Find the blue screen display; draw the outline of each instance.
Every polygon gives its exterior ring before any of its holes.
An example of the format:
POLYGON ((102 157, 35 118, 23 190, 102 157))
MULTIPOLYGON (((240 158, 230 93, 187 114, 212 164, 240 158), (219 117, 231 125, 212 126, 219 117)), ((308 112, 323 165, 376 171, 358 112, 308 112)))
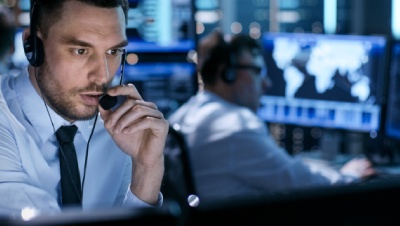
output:
POLYGON ((193 4, 191 0, 129 0, 129 7, 127 29, 127 35, 129 40, 129 44, 127 47, 127 52, 186 52, 195 49, 195 24, 193 14, 193 4))
POLYGON ((387 113, 385 121, 385 132, 386 136, 400 140, 400 43, 397 42, 392 45, 391 55, 388 86, 388 94, 387 113))
MULTIPOLYGON (((187 52, 196 48, 196 36, 194 16, 194 4, 192 0, 129 0, 129 9, 127 15, 127 27, 126 31, 129 43, 126 49, 129 52, 187 52)), ((22 11, 26 13, 26 17, 20 17, 20 22, 25 26, 29 26, 29 20, 30 0, 24 0, 19 2, 22 11)))
POLYGON ((192 63, 183 63, 177 62, 161 63, 155 62, 153 63, 140 63, 133 65, 126 65, 123 81, 124 84, 128 83, 132 83, 134 84, 145 101, 149 101, 155 103, 159 109, 163 112, 166 117, 168 115, 175 110, 197 92, 197 88, 196 65, 192 63))
POLYGON ((330 35, 322 34, 288 33, 265 33, 262 39, 271 86, 261 100, 261 106, 257 113, 264 121, 327 128, 337 128, 358 131, 378 131, 380 127, 385 69, 387 39, 381 36, 330 35))

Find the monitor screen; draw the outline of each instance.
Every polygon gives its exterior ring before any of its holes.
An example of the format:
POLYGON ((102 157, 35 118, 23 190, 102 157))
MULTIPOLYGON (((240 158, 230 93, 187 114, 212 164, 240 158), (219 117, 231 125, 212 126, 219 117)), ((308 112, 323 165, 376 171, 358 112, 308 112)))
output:
POLYGON ((357 131, 378 131, 380 127, 385 69, 387 39, 381 36, 332 35, 322 34, 290 33, 265 33, 262 39, 271 86, 261 100, 261 106, 258 111, 259 116, 265 121, 270 122, 327 128, 352 130, 357 131))
POLYGON ((385 135, 396 140, 400 140, 400 43, 396 42, 392 44, 391 52, 391 56, 389 72, 388 89, 387 107, 386 111, 385 128, 385 135))
MULTIPOLYGON (((195 49, 196 37, 194 15, 194 4, 192 0, 129 0, 129 8, 127 18, 127 27, 126 31, 129 41, 127 48, 127 52, 186 52, 195 49)), ((19 20, 20 24, 24 26, 28 26, 30 22, 29 14, 30 4, 30 0, 20 0, 19 5, 22 11, 19 20)))
POLYGON ((195 64, 191 63, 173 62, 162 63, 156 62, 150 62, 146 63, 138 63, 134 65, 130 65, 126 64, 125 68, 125 72, 123 80, 123 84, 132 83, 134 84, 145 101, 149 101, 155 103, 161 112, 163 112, 165 117, 166 117, 196 93, 197 89, 196 69, 195 64))
POLYGON ((127 47, 127 52, 186 52, 195 49, 195 29, 193 1, 189 0, 129 0, 129 6, 127 30, 127 35, 129 40, 129 44, 127 47))

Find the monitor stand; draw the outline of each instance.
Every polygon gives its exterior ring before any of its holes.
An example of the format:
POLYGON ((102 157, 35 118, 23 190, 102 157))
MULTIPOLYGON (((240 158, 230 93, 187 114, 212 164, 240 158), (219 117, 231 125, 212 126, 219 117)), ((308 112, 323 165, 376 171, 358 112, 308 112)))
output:
POLYGON ((320 144, 321 158, 324 160, 330 161, 334 161, 339 153, 341 152, 341 149, 343 137, 342 133, 340 131, 329 129, 323 129, 322 135, 320 139, 320 144))
POLYGON ((364 143, 366 134, 359 132, 348 131, 337 129, 332 129, 324 128, 318 141, 319 142, 318 149, 314 150, 306 151, 296 154, 298 156, 307 162, 323 165, 328 165, 334 168, 339 169, 346 163, 352 159, 358 157, 365 157, 366 152, 366 148, 364 143))
POLYGON ((358 132, 329 129, 324 129, 322 133, 322 137, 320 139, 320 144, 321 158, 328 161, 335 162, 341 162, 343 163, 355 157, 360 157, 365 155, 364 138, 365 134, 358 132))

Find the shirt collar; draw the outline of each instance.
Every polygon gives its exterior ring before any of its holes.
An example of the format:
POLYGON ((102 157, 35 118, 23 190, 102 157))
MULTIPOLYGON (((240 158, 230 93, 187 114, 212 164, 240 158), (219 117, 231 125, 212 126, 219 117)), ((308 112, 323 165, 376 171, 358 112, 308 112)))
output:
POLYGON ((206 90, 204 90, 198 93, 199 97, 203 100, 212 101, 224 102, 225 103, 232 104, 213 92, 206 90))
MULTIPOLYGON (((43 143, 49 140, 54 134, 54 130, 56 130, 60 127, 64 125, 70 125, 72 124, 64 119, 59 115, 51 108, 47 105, 48 113, 44 102, 34 88, 29 78, 27 70, 24 70, 21 75, 16 77, 15 84, 15 88, 17 99, 19 102, 22 110, 28 122, 31 124, 43 143), (50 114, 51 120, 48 118, 50 114), (54 124, 54 129, 52 123, 54 124)), ((93 120, 89 121, 78 121, 74 123, 78 128, 78 130, 82 135, 87 142, 93 125, 93 120)))
POLYGON ((0 75, 3 74, 5 75, 8 71, 8 69, 6 65, 7 64, 5 64, 0 61, 0 75))

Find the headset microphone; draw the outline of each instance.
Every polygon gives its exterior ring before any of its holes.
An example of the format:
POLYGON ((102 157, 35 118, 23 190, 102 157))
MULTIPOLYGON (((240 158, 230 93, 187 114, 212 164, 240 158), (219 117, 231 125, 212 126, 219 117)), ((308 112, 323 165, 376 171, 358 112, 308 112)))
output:
POLYGON ((117 96, 111 96, 107 94, 101 97, 100 98, 99 103, 104 110, 108 110, 115 106, 117 104, 118 100, 117 96))
MULTIPOLYGON (((112 108, 116 105, 118 101, 118 97, 116 96, 111 96, 107 94, 104 95, 99 98, 99 103, 101 107, 105 110, 108 110, 112 108)), ((126 58, 126 53, 124 49, 123 52, 121 63, 121 72, 119 85, 122 85, 122 80, 124 73, 124 69, 126 58)))

